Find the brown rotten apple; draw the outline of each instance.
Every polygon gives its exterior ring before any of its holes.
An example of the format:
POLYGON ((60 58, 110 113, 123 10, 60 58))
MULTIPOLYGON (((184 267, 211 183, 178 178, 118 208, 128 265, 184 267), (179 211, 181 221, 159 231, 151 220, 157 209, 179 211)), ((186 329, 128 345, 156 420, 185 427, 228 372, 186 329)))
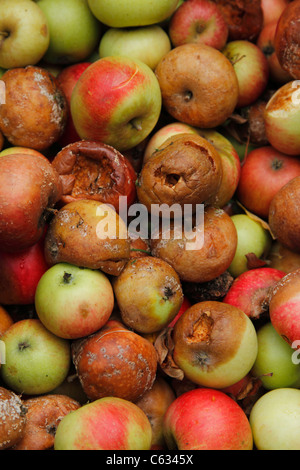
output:
POLYGON ((191 204, 194 211, 196 204, 208 203, 214 199, 219 189, 222 179, 222 164, 220 156, 214 146, 203 137, 197 134, 188 134, 184 133, 169 137, 158 149, 145 164, 141 171, 137 187, 137 193, 139 201, 146 206, 150 212, 152 204, 180 204, 183 208, 185 204, 191 204))
POLYGON ((2 250, 11 251, 20 251, 28 248, 36 243, 41 237, 44 232, 45 223, 51 210, 59 199, 61 195, 61 186, 59 175, 46 158, 27 154, 13 154, 0 157, 0 244, 2 250))
POLYGON ((129 400, 134 402, 141 398, 146 391, 150 390, 156 377, 157 365, 156 349, 147 339, 128 329, 118 320, 110 320, 99 331, 89 336, 75 341, 72 345, 72 351, 73 361, 80 381, 84 391, 90 400, 96 400, 103 397, 112 396, 129 400))
POLYGON ((46 149, 56 142, 62 134, 66 124, 68 112, 66 98, 55 77, 48 70, 35 66, 28 66, 24 68, 15 68, 6 71, 1 78, 5 84, 6 95, 5 98, 5 104, 0 105, 0 128, 3 134, 12 145, 28 147, 38 150, 46 149))
POLYGON ((156 68, 155 72, 161 88, 163 106, 173 118, 190 125, 202 128, 213 128, 223 123, 233 112, 236 106, 239 92, 236 74, 230 61, 219 51, 211 46, 189 43, 174 48, 163 57, 156 68))
POLYGON ((48 228, 45 239, 45 258, 49 265, 53 265, 57 263, 64 262, 83 267, 94 269, 100 269, 108 274, 117 275, 124 267, 130 256, 130 241, 125 223, 111 206, 100 202, 89 199, 78 199, 63 206, 54 216, 48 228))
POLYGON ((24 436, 26 421, 26 416, 27 410, 19 396, 10 390, 0 386, 0 450, 4 450, 10 448, 18 442, 24 436))

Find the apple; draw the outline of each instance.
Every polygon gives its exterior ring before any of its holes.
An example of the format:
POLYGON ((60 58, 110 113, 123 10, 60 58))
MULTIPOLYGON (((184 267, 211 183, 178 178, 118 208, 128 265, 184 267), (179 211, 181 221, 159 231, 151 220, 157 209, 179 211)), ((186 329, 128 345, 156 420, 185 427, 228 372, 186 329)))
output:
POLYGON ((47 270, 49 266, 46 262, 44 254, 44 241, 42 237, 39 241, 25 250, 11 253, 0 250, 0 304, 7 305, 24 305, 33 304, 37 285, 41 277, 47 270))
POLYGON ((298 132, 300 119, 300 110, 299 106, 300 100, 300 80, 291 80, 278 88, 268 101, 265 110, 264 116, 266 137, 271 145, 278 150, 289 155, 299 155, 300 151, 300 137, 298 132))
POLYGON ((58 337, 45 328, 39 320, 34 318, 29 318, 15 322, 2 336, 0 340, 4 342, 6 352, 5 363, 1 365, 0 371, 1 377, 5 384, 11 389, 16 392, 27 395, 39 395, 49 392, 63 382, 68 373, 71 362, 71 358, 70 345, 69 341, 58 337))
POLYGON ((174 119, 195 127, 206 128, 213 128, 222 124, 233 112, 236 107, 239 93, 237 76, 231 63, 222 52, 210 46, 203 44, 187 43, 172 49, 161 59, 155 71, 161 89, 163 108, 174 119))
POLYGON ((248 40, 237 40, 228 42, 222 50, 222 52, 230 61, 235 71, 238 80, 239 88, 239 94, 237 104, 237 108, 248 106, 256 101, 260 97, 267 87, 269 76, 269 69, 266 57, 258 46, 248 40))
POLYGON ((295 177, 300 175, 300 161, 298 157, 284 154, 271 146, 270 145, 260 147, 249 152, 242 166, 236 193, 236 198, 251 212, 264 219, 268 219, 270 205, 271 201, 277 192, 289 181, 295 177))
POLYGON ((36 288, 34 301, 36 312, 40 320, 47 329, 59 337, 67 339, 74 339, 92 334, 103 326, 109 318, 113 310, 114 304, 114 296, 111 284, 107 276, 100 271, 81 268, 65 263, 58 263, 47 270, 41 277, 36 288))
POLYGON ((37 5, 43 12, 46 18, 49 27, 50 35, 49 47, 43 57, 44 62, 56 64, 69 64, 85 60, 93 51, 99 42, 101 33, 101 26, 99 22, 92 13, 85 0, 37 0, 37 5))
POLYGON ((144 412, 135 404, 129 401, 116 397, 104 397, 84 405, 63 417, 58 426, 56 432, 54 444, 54 450, 112 450, 116 451, 133 450, 150 450, 152 437, 152 430, 150 422, 144 412))
POLYGON ((293 79, 289 72, 285 71, 281 66, 278 59, 275 49, 275 36, 277 25, 277 20, 267 23, 262 29, 256 41, 256 45, 260 48, 265 55, 267 59, 269 67, 269 75, 271 80, 276 84, 281 85, 293 79))
MULTIPOLYGON (((13 318, 12 317, 8 311, 3 307, 0 304, 0 338, 4 333, 14 322, 13 318)), ((1 354, 0 353, 0 358, 1 358, 1 354)), ((0 364, 1 362, 1 360, 0 359, 0 364)))
POLYGON ((270 250, 272 242, 272 238, 269 230, 262 225, 260 221, 256 220, 251 216, 245 213, 231 215, 231 219, 234 224, 237 231, 237 248, 233 259, 228 269, 231 275, 235 278, 244 272, 248 270, 248 262, 247 255, 252 254, 259 259, 266 257, 270 250))
POLYGON ((0 68, 7 69, 37 64, 45 54, 48 48, 50 39, 50 33, 47 19, 44 13, 35 2, 26 0, 2 0, 0 7, 0 36, 1 40, 0 45, 0 68))
POLYGON ((189 0, 181 4, 172 15, 170 20, 168 30, 169 36, 174 47, 187 43, 202 43, 220 50, 225 46, 228 38, 228 26, 222 13, 217 4, 207 0, 189 0))
POLYGON ((271 249, 268 256, 268 266, 272 268, 280 270, 286 273, 286 274, 296 269, 300 268, 300 254, 293 251, 283 245, 276 239, 272 244, 271 249))
POLYGON ((164 435, 168 448, 172 450, 252 450, 253 444, 252 431, 247 416, 239 405, 230 397, 221 391, 208 388, 199 388, 184 393, 175 399, 167 409, 164 419, 164 435))
POLYGON ((175 317, 179 311, 183 301, 183 296, 181 284, 178 274, 167 262, 154 256, 147 256, 135 260, 135 262, 129 261, 118 277, 113 280, 113 287, 116 300, 123 321, 127 326, 140 333, 152 333, 160 330, 168 325, 175 317))
POLYGON ((177 7, 179 0, 144 0, 142 3, 138 0, 133 0, 129 3, 128 0, 88 0, 88 4, 95 17, 101 22, 108 26, 118 28, 144 26, 159 23, 170 17, 177 7))
POLYGON ((169 137, 175 136, 179 134, 184 134, 188 133, 195 134, 197 133, 197 129, 193 127, 179 121, 174 121, 176 122, 169 123, 163 126, 156 130, 149 140, 146 146, 144 153, 143 160, 144 165, 149 159, 169 137))
POLYGON ((120 56, 114 56, 100 59, 90 65, 79 78, 72 93, 70 109, 75 128, 81 139, 99 141, 108 144, 122 152, 136 146, 148 136, 157 123, 161 110, 161 93, 159 84, 153 71, 143 62, 120 56))
POLYGON ((0 211, 1 215, 0 224, 0 235, 1 249, 5 251, 22 251, 37 243, 43 234, 47 217, 60 197, 61 187, 58 174, 49 161, 42 157, 29 154, 15 154, 2 156, 0 160, 0 211))
POLYGON ((40 152, 37 150, 26 147, 15 146, 11 146, 1 150, 0 155, 0 157, 5 155, 20 154, 33 154, 33 155, 42 157, 48 160, 48 158, 40 152))
POLYGON ((70 111, 71 96, 76 83, 80 76, 91 63, 85 61, 63 67, 61 71, 58 73, 57 78, 59 84, 64 93, 66 98, 69 111, 65 128, 62 135, 58 140, 58 145, 63 148, 69 144, 81 140, 75 128, 70 111))
POLYGON ((299 299, 300 269, 295 270, 286 274, 274 287, 271 294, 269 304, 269 314, 271 323, 279 335, 292 347, 299 342, 300 335, 299 320, 300 316, 299 299))
POLYGON ((249 418, 250 425, 252 430, 254 443, 257 450, 266 450, 270 451, 275 450, 300 450, 300 433, 299 429, 300 411, 300 390, 287 387, 283 387, 275 390, 271 390, 266 393, 257 400, 252 409, 249 418))
POLYGON ((142 26, 134 28, 109 28, 103 35, 100 41, 99 48, 99 58, 107 57, 116 55, 127 56, 133 59, 137 59, 145 63, 153 70, 154 70, 161 59, 171 48, 171 43, 168 35, 166 32, 159 24, 154 25, 142 26))
POLYGON ((174 318, 168 325, 169 328, 173 328, 175 324, 177 321, 186 310, 192 305, 190 301, 187 297, 183 296, 183 301, 179 310, 177 314, 174 318))
POLYGON ((195 304, 185 311, 177 321, 172 332, 172 359, 183 372, 185 377, 198 385, 219 389, 230 386, 240 380, 251 370, 257 355, 257 340, 256 331, 252 321, 243 311, 236 307, 219 301, 203 301, 195 304))
POLYGON ((293 362, 292 357, 294 350, 277 332, 271 322, 267 322, 266 324, 259 328, 257 332, 258 346, 258 353, 251 372, 254 376, 259 377, 264 388, 268 390, 287 387, 294 388, 300 388, 300 365, 293 362))
POLYGON ((24 437, 27 420, 27 409, 24 405, 22 398, 7 388, 0 386, 0 450, 5 450, 10 449, 16 445, 24 437))
POLYGON ((263 11, 263 27, 268 24, 273 22, 277 22, 280 16, 289 3, 289 0, 261 0, 261 7, 263 11))

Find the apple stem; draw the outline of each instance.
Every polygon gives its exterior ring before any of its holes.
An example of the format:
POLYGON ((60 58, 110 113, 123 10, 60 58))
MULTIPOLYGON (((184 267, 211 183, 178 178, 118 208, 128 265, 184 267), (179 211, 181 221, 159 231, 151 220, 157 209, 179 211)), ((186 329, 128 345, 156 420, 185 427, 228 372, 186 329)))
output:
POLYGON ((69 283, 71 279, 72 275, 71 273, 64 272, 63 279, 64 283, 69 283))
POLYGON ((142 129, 142 127, 140 119, 136 118, 135 118, 131 120, 130 123, 134 129, 138 130, 136 131, 141 131, 142 129))
POLYGON ((233 66, 238 62, 245 57, 247 56, 245 55, 237 55, 236 59, 231 61, 231 62, 233 66))

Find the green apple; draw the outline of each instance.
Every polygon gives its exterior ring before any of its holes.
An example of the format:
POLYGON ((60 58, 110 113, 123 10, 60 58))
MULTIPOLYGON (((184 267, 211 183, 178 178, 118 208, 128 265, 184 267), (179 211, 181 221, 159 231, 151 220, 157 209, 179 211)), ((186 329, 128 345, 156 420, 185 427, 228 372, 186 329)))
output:
POLYGON ((70 341, 58 337, 45 328, 39 320, 30 318, 15 322, 1 337, 5 347, 5 363, 0 366, 1 377, 4 383, 10 388, 16 392, 28 395, 37 395, 47 393, 59 386, 65 379, 69 371, 71 360, 70 341))
POLYGON ((82 268, 65 263, 58 263, 47 270, 40 279, 37 285, 35 296, 35 309, 40 320, 46 328, 54 334, 62 338, 69 339, 74 339, 92 334, 103 326, 109 318, 112 312, 114 305, 114 296, 112 286, 107 276, 100 271, 86 268, 82 268))
POLYGON ((164 29, 158 25, 150 25, 148 26, 133 28, 110 28, 105 32, 100 41, 99 50, 99 58, 110 56, 119 55, 123 55, 140 60, 148 65, 153 71, 161 59, 171 48, 171 43, 168 35, 164 29))
POLYGON ((179 0, 125 0, 88 0, 88 4, 92 12, 99 21, 111 27, 130 27, 150 25, 161 22, 171 16, 177 7, 179 0))
POLYGON ((84 60, 92 53, 99 42, 101 31, 101 26, 99 22, 92 13, 87 4, 86 0, 38 0, 37 4, 43 12, 47 19, 50 32, 50 41, 49 46, 43 58, 44 61, 54 64, 70 64, 84 60))
POLYGON ((300 386, 300 365, 293 362, 292 357, 294 350, 281 336, 275 329, 272 324, 273 323, 268 322, 257 331, 258 347, 258 353, 252 370, 252 374, 259 377, 264 387, 269 390, 286 387, 299 388, 300 386), (266 375, 271 373, 272 375, 266 375))
POLYGON ((249 419, 253 434, 254 444, 258 450, 300 450, 300 390, 292 388, 281 388, 269 391, 260 397, 254 404, 250 413, 249 419))
POLYGON ((155 126, 160 116, 162 102, 160 86, 153 70, 143 62, 122 56, 110 56, 98 60, 90 65, 79 78, 72 92, 70 108, 73 121, 76 130, 81 139, 99 141, 108 144, 122 152, 134 147, 140 143, 148 136, 155 126))
POLYGON ((0 67, 6 69, 34 65, 41 60, 49 45, 50 35, 47 19, 44 13, 35 2, 28 0, 1 0, 0 5, 0 67))
POLYGON ((133 403, 124 399, 116 397, 104 397, 84 405, 63 417, 58 426, 56 432, 54 446, 54 450, 111 450, 118 451, 131 450, 135 451, 140 450, 150 450, 152 438, 152 430, 150 422, 143 410, 133 403))
POLYGON ((256 220, 247 214, 242 213, 231 216, 231 218, 236 228, 238 237, 236 252, 234 257, 228 269, 228 270, 233 277, 237 277, 248 269, 247 261, 248 262, 246 255, 253 254, 258 258, 266 256, 270 249, 272 244, 272 238, 269 231, 257 220, 256 220))

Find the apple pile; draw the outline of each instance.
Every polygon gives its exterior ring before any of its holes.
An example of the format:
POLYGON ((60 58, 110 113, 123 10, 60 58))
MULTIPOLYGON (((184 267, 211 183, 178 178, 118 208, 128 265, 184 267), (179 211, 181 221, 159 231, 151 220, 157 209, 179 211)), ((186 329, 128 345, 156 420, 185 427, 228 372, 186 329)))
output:
POLYGON ((300 450, 300 86, 300 0, 0 0, 0 450, 148 450, 166 453, 170 450, 300 450))

